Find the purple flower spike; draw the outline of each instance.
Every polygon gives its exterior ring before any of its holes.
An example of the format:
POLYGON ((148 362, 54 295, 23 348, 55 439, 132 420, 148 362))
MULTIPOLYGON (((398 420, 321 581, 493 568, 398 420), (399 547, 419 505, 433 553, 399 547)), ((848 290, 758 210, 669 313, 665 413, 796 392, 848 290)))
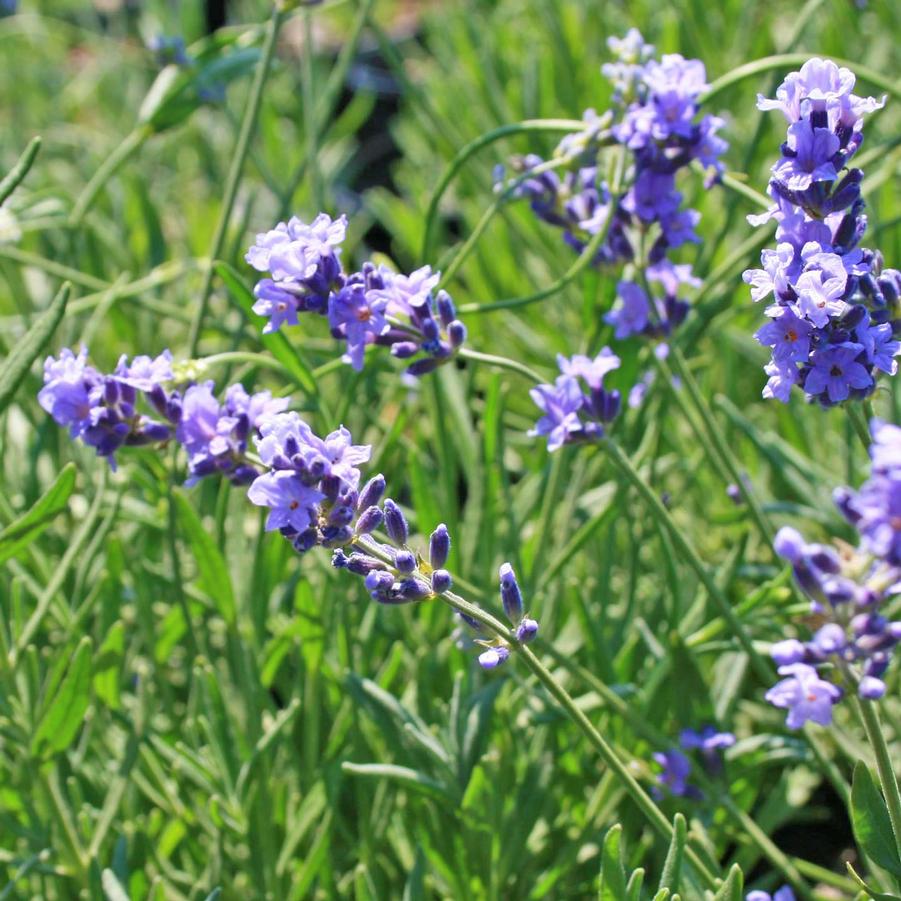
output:
POLYGON ((796 529, 787 526, 781 528, 774 539, 774 548, 777 554, 792 563, 797 562, 805 552, 806 548, 806 544, 800 534, 796 529))
POLYGON ((806 650, 803 644, 799 641, 795 639, 788 639, 775 643, 771 646, 770 655, 778 666, 786 666, 802 662, 806 655, 806 650))
POLYGON ((529 432, 530 435, 548 436, 547 448, 550 453, 583 433, 582 423, 578 415, 583 403, 583 394, 576 379, 562 374, 556 380, 555 385, 540 385, 530 390, 530 397, 544 414, 538 421, 534 429, 529 432))
POLYGON ((451 589, 453 583, 451 575, 447 570, 441 569, 435 569, 431 576, 431 584, 433 591, 437 594, 442 594, 451 589))

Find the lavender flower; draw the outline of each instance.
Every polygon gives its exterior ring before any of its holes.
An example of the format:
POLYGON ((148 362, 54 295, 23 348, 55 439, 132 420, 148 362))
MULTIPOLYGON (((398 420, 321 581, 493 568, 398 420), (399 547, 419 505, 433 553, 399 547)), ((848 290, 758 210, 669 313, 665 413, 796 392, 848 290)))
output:
POLYGON ((791 564, 795 580, 811 600, 812 611, 825 621, 806 643, 792 637, 773 644, 770 652, 782 675, 789 676, 766 694, 772 704, 789 709, 788 725, 795 729, 807 719, 826 724, 831 721, 831 706, 841 698, 843 689, 822 678, 816 668, 837 661, 839 675, 851 674, 844 685, 868 700, 878 699, 886 692, 883 678, 901 636, 901 623, 890 621, 880 610, 897 592, 901 579, 901 429, 874 420, 871 426, 874 441, 871 446, 872 474, 858 492, 843 488, 833 493, 837 507, 861 535, 861 546, 856 551, 845 547, 840 554, 827 545, 808 544, 794 528, 783 527, 773 543, 777 553, 791 564))
MULTIPOLYGON (((657 777, 658 785, 668 790, 670 794, 679 797, 700 797, 700 791, 688 782, 692 768, 690 760, 682 753, 674 748, 663 752, 654 752, 653 757, 654 761, 662 768, 657 777)), ((656 788, 651 792, 658 798, 662 798, 662 792, 660 788, 656 788)))
POLYGON ((829 725, 832 720, 832 707, 842 696, 841 690, 830 682, 821 679, 814 667, 799 663, 778 668, 779 675, 787 676, 766 693, 766 699, 775 706, 789 710, 785 724, 794 729, 800 728, 808 720, 823 725, 829 725))
POLYGON ((62 350, 58 359, 51 356, 46 359, 44 367, 44 386, 38 394, 39 404, 58 424, 69 427, 70 436, 94 448, 99 456, 106 457, 112 469, 116 468, 115 454, 121 447, 164 442, 171 437, 171 426, 147 416, 137 408, 139 397, 146 396, 152 403, 152 397, 162 391, 162 383, 172 378, 171 357, 167 350, 153 361, 148 357, 139 357, 129 366, 125 357, 120 360, 115 372, 106 376, 87 363, 87 349, 83 347, 77 356, 69 349, 62 350))
POLYGON ((347 343, 343 360, 359 371, 363 368, 366 347, 375 344, 389 347, 392 355, 400 359, 412 359, 406 373, 420 376, 452 360, 466 339, 466 328, 456 317, 453 302, 446 292, 434 294, 440 276, 426 266, 406 276, 367 261, 358 272, 346 273, 340 263, 340 246, 346 237, 347 219, 343 216, 335 220, 321 212, 309 226, 296 217, 259 236, 244 258, 258 271, 270 274, 256 284, 254 312, 268 319, 263 333, 278 331, 283 326, 298 326, 300 314, 309 313, 327 317, 332 336, 347 343))
POLYGON ((881 101, 853 96, 854 74, 829 61, 814 59, 786 78, 773 101, 758 97, 758 109, 781 109, 790 124, 780 160, 773 167, 768 192, 776 203, 766 214, 749 218, 753 225, 776 219, 776 248, 762 251, 762 268, 745 271, 744 276, 755 302, 774 295, 766 314, 772 321, 757 332, 758 342, 772 349, 772 362, 764 368, 769 378, 762 395, 787 402, 794 384, 802 388, 808 399, 827 407, 873 393, 878 370, 892 375, 898 370, 894 358, 901 349, 894 332, 901 331, 897 289, 901 284, 901 273, 883 269, 879 254, 859 246, 867 225, 860 189, 863 172, 846 168, 862 142, 863 116, 884 105, 881 101))
POLYGON ((618 390, 607 391, 603 386, 605 376, 620 366, 620 359, 606 346, 594 359, 579 355, 569 359, 559 354, 558 363, 561 373, 553 385, 541 384, 530 390, 530 397, 544 414, 528 434, 548 437, 548 451, 553 451, 567 443, 598 439, 604 435, 603 426, 617 417, 621 404, 621 396, 618 390), (580 379, 587 385, 587 391, 583 390, 580 379))
POLYGON ((592 109, 585 112, 583 130, 565 137, 556 150, 553 170, 536 154, 514 158, 511 165, 517 180, 507 189, 502 183, 497 188, 528 199, 537 217, 563 230, 563 240, 581 254, 594 234, 607 230, 592 264, 609 267, 634 262, 646 272, 648 283, 662 286, 661 294, 626 279, 619 285, 617 305, 604 319, 614 327, 617 340, 633 336, 660 337, 670 333, 687 315, 688 305, 680 295, 683 288, 696 283, 687 265, 674 266, 667 254, 688 242, 697 241, 698 212, 683 207, 683 198, 676 186, 676 174, 695 160, 711 171, 714 180, 722 169, 719 158, 728 145, 718 134, 724 122, 715 116, 698 117, 700 95, 707 88, 704 64, 674 54, 652 59, 654 48, 646 44, 634 28, 622 40, 613 38, 607 43, 617 60, 601 69, 614 85, 613 109, 599 117, 592 109), (631 152, 631 164, 624 187, 616 197, 600 174, 610 170, 603 151, 617 143, 631 152), (644 249, 643 259, 635 259, 649 232, 655 236, 652 244, 644 249))
POLYGON ((181 399, 181 415, 176 431, 176 439, 185 447, 189 462, 189 486, 203 477, 219 471, 236 484, 246 484, 260 473, 246 458, 248 438, 255 433, 261 423, 284 410, 288 403, 288 399, 276 399, 267 391, 250 396, 240 384, 230 386, 226 393, 225 403, 220 404, 213 394, 214 382, 205 382, 188 387, 181 399))

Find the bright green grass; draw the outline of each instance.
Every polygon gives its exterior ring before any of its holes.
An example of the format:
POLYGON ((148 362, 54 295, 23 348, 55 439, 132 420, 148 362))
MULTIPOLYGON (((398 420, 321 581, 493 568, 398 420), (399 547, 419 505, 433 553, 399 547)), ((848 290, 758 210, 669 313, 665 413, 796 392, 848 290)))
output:
MULTIPOLYGON (((182 463, 149 452, 125 451, 116 475, 65 435, 37 406, 38 366, 0 421, 0 528, 31 507, 72 460, 76 484, 67 508, 0 570, 0 898, 206 899, 218 887, 222 899, 595 898, 604 833, 620 821, 627 866, 643 866, 656 887, 666 852, 580 734, 516 663, 487 677, 451 642, 451 611, 435 603, 416 609, 376 609, 357 580, 331 570, 326 552, 298 559, 278 536, 264 536, 242 493, 211 481, 184 492, 182 463)), ((627 757, 646 762, 656 747, 602 703, 592 678, 614 687, 637 717, 674 741, 681 728, 716 721, 741 738, 721 789, 769 835, 809 834, 808 853, 835 871, 841 897, 851 898, 827 835, 848 833, 840 808, 823 804, 823 772, 802 738, 790 734, 682 559, 598 450, 569 448, 552 457, 526 433, 535 415, 522 377, 471 365, 405 386, 387 356, 373 354, 363 375, 335 367, 309 384, 258 366, 220 367, 213 377, 288 393, 319 432, 343 423, 374 448, 374 461, 420 534, 445 520, 456 540, 450 566, 471 599, 494 605, 497 565, 508 558, 523 576, 528 609, 541 620, 544 656, 604 736, 627 757)), ((524 119, 573 117, 607 103, 605 38, 635 24, 662 50, 702 58, 712 81, 748 61, 783 51, 830 54, 864 64, 895 84, 901 75, 892 3, 808 2, 795 42, 800 4, 514 0, 435 3, 423 9, 421 43, 403 38, 398 5, 378 1, 359 38, 362 51, 380 48, 404 94, 390 129, 403 158, 389 165, 398 190, 356 191, 361 176, 388 165, 382 143, 358 139, 376 98, 362 88, 337 116, 326 103, 304 118, 299 13, 287 23, 222 255, 251 284, 242 255, 252 236, 291 211, 310 219, 319 208, 352 214, 347 263, 368 257, 360 237, 376 222, 390 235, 396 263, 405 270, 452 255, 454 239, 439 227, 434 259, 419 258, 429 194, 458 149, 487 130, 524 119)), ((110 182, 78 231, 65 227, 74 200, 99 165, 129 132, 154 73, 137 37, 161 31, 199 37, 199 4, 150 3, 129 22, 113 13, 106 36, 84 3, 22 1, 27 13, 0 22, 0 160, 5 173, 35 133, 45 145, 25 184, 7 204, 24 236, 0 247, 0 347, 7 352, 68 276, 74 295, 51 349, 87 342, 98 364, 112 366, 120 353, 184 352, 250 79, 236 81, 224 109, 200 108, 186 123, 149 139, 110 182)), ((727 440, 776 523, 799 522, 807 533, 849 535, 829 501, 833 485, 861 480, 865 459, 844 414, 760 401, 765 354, 750 337, 761 318, 739 276, 760 252, 744 219, 753 203, 723 187, 706 194, 689 178, 681 187, 702 214, 699 274, 732 260, 685 329, 681 345, 727 440)), ((659 387, 617 426, 618 438, 709 564, 762 650, 803 610, 743 508, 736 508, 669 392, 659 387)), ((550 376, 556 353, 595 350, 610 337, 599 316, 612 302, 614 281, 588 274, 548 299, 515 311, 466 316, 472 349, 506 354, 550 376)), ((573 261, 556 233, 510 205, 494 221, 447 288, 462 305, 534 293, 557 279, 573 261)), ((717 96, 710 108, 727 116, 730 170, 761 191, 782 137, 782 120, 756 112, 754 93, 772 91, 784 68, 740 81, 717 96)), ((890 266, 901 263, 898 182, 901 103, 896 96, 867 129, 867 194, 871 233, 890 266)), ((555 137, 533 135, 493 144, 457 173, 440 211, 465 239, 491 201, 491 169, 514 152, 549 151, 555 137)), ((780 884, 739 820, 722 806, 665 803, 705 827, 718 874, 735 861, 762 886, 780 884)), ((260 328, 216 278, 199 352, 262 351, 260 328)), ((866 746, 845 710, 822 746, 845 781, 866 746)), ((338 349, 320 322, 286 333, 310 370, 334 360, 338 349)), ((357 1, 313 12, 339 43, 355 32, 357 1)), ((263 3, 241 2, 234 14, 249 37, 269 15, 263 3)), ((626 388, 647 363, 639 346, 625 346, 619 383, 626 388)), ((307 94, 322 100, 333 60, 316 58, 307 94)), ((884 707, 893 744, 900 715, 895 674, 884 707)), ((899 396, 880 392, 876 412, 893 416, 899 396)), ((640 762, 635 774, 649 785, 653 770, 640 762)))

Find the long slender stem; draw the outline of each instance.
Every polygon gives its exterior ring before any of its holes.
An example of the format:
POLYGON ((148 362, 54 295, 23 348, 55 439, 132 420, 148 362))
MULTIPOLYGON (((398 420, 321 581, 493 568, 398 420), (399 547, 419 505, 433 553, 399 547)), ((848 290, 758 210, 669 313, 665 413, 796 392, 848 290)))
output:
POLYGON ((873 701, 855 697, 855 704, 874 752, 879 777, 889 814, 898 858, 901 859, 901 796, 894 767, 878 715, 876 705, 873 701))
POLYGON ((130 132, 96 171, 77 199, 69 219, 69 226, 74 228, 78 227, 95 200, 99 192, 125 161, 143 145, 153 132, 148 125, 143 125, 130 132))
MULTIPOLYGON (((505 640, 515 649, 528 667, 560 705, 601 756, 604 761, 616 774, 622 785, 656 831, 667 840, 672 839, 673 829, 669 821, 633 776, 626 765, 588 719, 569 694, 531 650, 528 646, 521 644, 504 624, 480 608, 452 592, 447 592, 440 596, 449 605, 485 626, 492 634, 505 640)), ((711 888, 716 888, 717 880, 693 849, 687 848, 686 853, 701 879, 711 888)))
POLYGON ((423 235, 422 258, 428 260, 432 251, 434 228, 440 203, 444 193, 458 172, 470 157, 486 146, 507 136, 526 133, 547 132, 561 133, 575 131, 584 128, 585 123, 579 120, 530 120, 501 126, 478 137, 460 149, 440 179, 429 201, 423 235))
POLYGON ((856 403, 852 401, 846 405, 847 413, 851 423, 866 452, 869 452, 871 440, 866 419, 856 403))
POLYGON ((525 377, 538 384, 545 382, 542 377, 525 365, 511 359, 479 352, 463 347, 457 353, 462 358, 509 370, 525 377))
POLYGON ((676 547, 697 575, 749 658, 756 673, 766 683, 771 682, 773 674, 770 667, 754 646, 750 637, 724 594, 694 548, 674 521, 658 497, 645 481, 615 441, 607 437, 604 443, 608 456, 623 475, 638 491, 649 507, 652 513, 669 533, 676 547))
POLYGON ((679 349, 675 346, 671 351, 670 357, 674 368, 682 380, 713 444, 743 497, 765 543, 771 543, 774 533, 773 529, 749 485, 739 469, 733 453, 725 441, 720 430, 703 398, 696 382, 679 349))
POLYGON ((256 70, 237 142, 226 182, 222 205, 208 256, 209 262, 205 270, 198 303, 190 334, 188 356, 195 356, 211 291, 214 274, 213 263, 220 256, 244 166, 257 120, 264 88, 274 55, 278 35, 283 17, 280 6, 276 5, 269 20, 264 41, 262 56, 256 70))

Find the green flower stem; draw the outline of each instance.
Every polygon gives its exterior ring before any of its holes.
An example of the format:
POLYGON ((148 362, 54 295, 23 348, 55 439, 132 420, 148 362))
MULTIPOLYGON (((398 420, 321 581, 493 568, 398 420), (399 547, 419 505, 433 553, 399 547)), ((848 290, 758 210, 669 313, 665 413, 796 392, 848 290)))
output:
POLYGON ((857 403, 853 400, 848 402, 845 406, 849 419, 867 454, 870 448, 871 442, 867 419, 857 403))
POLYGON ((527 378, 537 384, 541 384, 546 380, 527 366, 512 359, 478 352, 462 346, 457 352, 457 355, 464 359, 482 363, 514 372, 527 378))
POLYGON ((0 244, 0 258, 8 259, 23 266, 35 268, 50 275, 70 282, 74 285, 93 291, 105 293, 111 287, 110 283, 91 275, 61 264, 55 261, 21 249, 13 245, 0 244))
POLYGON ((504 204, 513 194, 520 184, 536 175, 561 167, 566 161, 562 159, 553 159, 542 163, 513 180, 495 199, 482 215, 471 233, 444 269, 437 287, 439 289, 446 285, 469 255, 494 217, 504 204))
POLYGON ((740 471, 736 460, 700 391, 697 384, 678 347, 672 347, 670 357, 674 369, 681 379, 708 433, 709 437, 743 497, 765 543, 769 545, 773 541, 774 530, 751 489, 740 471))
MULTIPOLYGON (((510 628, 480 607, 449 591, 436 597, 481 625, 492 635, 501 639, 518 653, 532 672, 543 684, 622 782, 624 787, 658 833, 668 842, 674 832, 671 824, 633 776, 628 767, 595 728, 568 693, 528 647, 520 643, 510 628)), ((382 550, 375 540, 363 535, 354 542, 368 554, 393 567, 394 562, 390 555, 382 550)), ((687 848, 687 855, 703 880, 712 888, 716 888, 717 880, 693 850, 687 848)), ((610 696, 609 689, 604 695, 610 696)))
POLYGON ((654 516, 669 534, 677 549, 696 574, 744 650, 759 678, 768 685, 773 679, 772 669, 756 649, 741 620, 692 545, 685 536, 683 530, 677 526, 657 495, 645 481, 615 441, 607 437, 603 443, 608 456, 621 473, 633 486, 643 498, 654 516))
MULTIPOLYGON (((504 299, 486 304, 468 304, 460 306, 460 312, 464 314, 493 312, 497 310, 515 308, 543 300, 555 294, 571 282, 586 268, 593 262, 597 252, 605 240, 613 217, 608 215, 603 225, 590 239, 581 253, 566 272, 557 280, 547 287, 531 294, 520 297, 504 299)), ((621 148, 615 159, 614 173, 610 190, 612 196, 617 198, 621 189, 625 165, 625 150, 621 148)))
MULTIPOLYGON (((775 844, 733 800, 730 795, 722 791, 704 775, 703 770, 697 770, 696 777, 709 796, 722 805, 736 824, 757 846, 765 857, 778 869, 792 886, 803 898, 812 899, 812 895, 797 866, 775 844)), ((600 696, 605 705, 625 721, 632 730, 660 750, 665 749, 670 743, 668 738, 642 716, 635 712, 625 700, 588 669, 574 663, 547 643, 539 639, 534 645, 553 658, 556 663, 569 671, 577 678, 583 681, 600 696)))
POLYGON ((68 223, 70 227, 77 228, 92 205, 100 191, 126 160, 140 148, 153 132, 149 125, 144 124, 131 131, 96 171, 75 202, 68 223))
POLYGON ((528 120, 499 127, 480 136, 462 147, 444 172, 429 201, 423 235, 422 258, 426 261, 431 257, 435 225, 441 200, 446 190, 466 162, 475 154, 485 147, 497 141, 512 135, 541 132, 564 133, 582 130, 586 124, 580 120, 554 119, 546 120, 528 120))
POLYGON ((289 372, 282 363, 265 354, 240 351, 229 351, 201 358, 198 362, 205 366, 235 363, 246 363, 250 365, 267 368, 284 373, 289 372))
MULTIPOLYGON (((899 860, 901 860, 901 797, 894 767, 877 711, 876 702, 859 698, 855 693, 853 701, 875 755, 878 775, 889 813, 896 850, 899 860)), ((850 675, 847 667, 843 667, 846 678, 850 678, 852 686, 856 681, 850 675)))
MULTIPOLYGON (((520 657, 598 752, 606 764, 614 772, 624 788, 655 830, 667 841, 671 840, 673 833, 672 825, 633 776, 628 767, 601 735, 569 694, 531 650, 528 646, 519 643, 509 628, 485 611, 452 592, 447 592, 439 597, 450 606, 480 623, 491 633, 507 642, 520 657)), ((712 889, 716 889, 717 881, 693 849, 687 847, 686 854, 702 880, 712 889)))
POLYGON ((212 262, 220 257, 245 162, 256 125, 264 88, 275 52, 276 44, 283 17, 280 7, 276 4, 268 23, 261 58, 257 66, 241 127, 225 186, 223 200, 208 257, 210 262, 205 269, 198 304, 191 328, 188 347, 188 357, 195 357, 212 286, 214 271, 212 262))

